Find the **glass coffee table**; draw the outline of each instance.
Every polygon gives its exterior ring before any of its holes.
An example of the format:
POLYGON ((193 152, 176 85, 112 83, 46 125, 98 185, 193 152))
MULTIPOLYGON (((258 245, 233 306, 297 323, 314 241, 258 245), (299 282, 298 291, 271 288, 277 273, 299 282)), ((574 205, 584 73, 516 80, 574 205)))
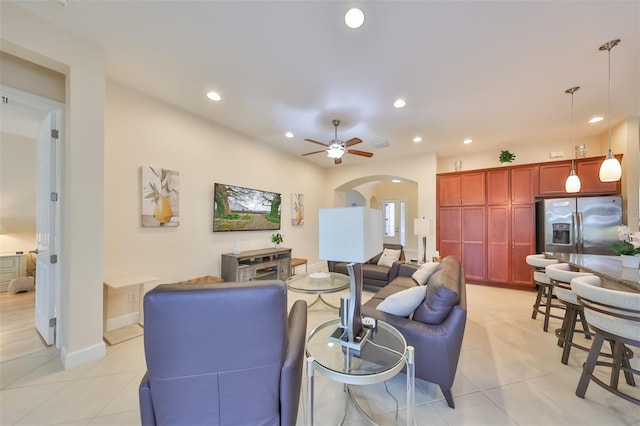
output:
MULTIPOLYGON (((400 332, 392 326, 382 321, 377 321, 377 326, 371 333, 359 352, 342 346, 339 342, 331 340, 330 336, 340 323, 340 319, 336 318, 320 324, 311 331, 306 343, 307 367, 307 422, 308 426, 313 426, 314 370, 331 379, 344 384, 344 389, 358 411, 370 421, 375 424, 366 412, 359 406, 348 385, 367 385, 383 382, 395 376, 406 366, 407 380, 407 425, 413 426, 415 378, 414 351, 413 346, 407 346, 406 341, 400 332)), ((341 425, 346 418, 346 409, 341 425)))
POLYGON ((338 292, 349 288, 350 281, 348 276, 340 273, 330 272, 313 272, 306 274, 298 274, 293 276, 286 280, 288 289, 295 292, 307 294, 315 294, 319 296, 313 302, 308 305, 308 309, 319 301, 335 309, 339 309, 339 307, 332 304, 322 298, 323 294, 338 292))

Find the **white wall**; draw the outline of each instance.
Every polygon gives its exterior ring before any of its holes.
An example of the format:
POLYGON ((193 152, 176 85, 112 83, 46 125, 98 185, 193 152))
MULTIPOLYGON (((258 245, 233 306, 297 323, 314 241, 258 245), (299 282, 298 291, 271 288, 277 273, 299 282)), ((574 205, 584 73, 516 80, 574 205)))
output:
POLYGON ((63 363, 66 369, 104 355, 105 347, 102 338, 103 238, 104 114, 104 52, 99 48, 31 14, 10 2, 3 2, 0 17, 0 36, 3 51, 51 69, 65 75, 65 121, 62 135, 63 155, 62 183, 60 197, 62 222, 61 227, 61 250, 59 254, 60 282, 60 314, 58 318, 61 332, 57 337, 63 363))
POLYGON ((284 236, 283 247, 293 248, 293 256, 317 261, 317 211, 324 203, 324 185, 326 170, 300 158, 282 153, 239 134, 136 92, 109 80, 107 84, 106 112, 105 181, 105 276, 135 273, 148 273, 158 276, 161 282, 173 282, 208 275, 220 275, 221 254, 231 252, 237 239, 242 251, 273 246, 269 238, 274 231, 212 232, 214 182, 224 183, 282 193, 282 220, 280 233, 284 236), (155 166, 178 171, 180 175, 180 225, 173 228, 142 228, 140 217, 140 166, 155 166), (302 226, 291 226, 291 196, 292 192, 304 194, 305 220, 302 226))

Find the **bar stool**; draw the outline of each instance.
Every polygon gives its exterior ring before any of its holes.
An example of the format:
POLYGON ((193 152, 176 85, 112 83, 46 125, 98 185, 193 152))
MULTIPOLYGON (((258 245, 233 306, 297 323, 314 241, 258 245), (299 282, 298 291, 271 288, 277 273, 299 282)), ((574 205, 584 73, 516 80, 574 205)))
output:
POLYGON ((556 330, 555 333, 558 338, 558 346, 563 347, 561 362, 567 364, 572 346, 588 353, 589 348, 573 342, 573 338, 575 331, 583 333, 587 339, 591 339, 591 334, 587 322, 584 317, 583 309, 578 303, 575 293, 571 289, 571 284, 572 279, 585 276, 594 276, 590 273, 572 271, 569 264, 565 263, 559 263, 550 265, 546 267, 546 274, 549 278, 553 286, 553 291, 559 301, 565 305, 566 309, 561 328, 556 330), (582 329, 576 330, 576 323, 579 316, 582 324, 582 329))
POLYGON ((534 281, 537 287, 537 293, 536 300, 533 306, 532 319, 536 319, 538 313, 544 314, 544 320, 543 329, 546 333, 548 330, 549 317, 560 319, 564 317, 551 314, 551 308, 559 308, 564 309, 564 305, 552 303, 553 296, 551 283, 545 272, 545 266, 560 263, 556 259, 546 259, 544 254, 533 254, 526 257, 527 264, 531 266, 533 270, 534 281), (539 307, 544 303, 544 311, 539 307))
POLYGON ((624 373, 626 382, 631 386, 636 386, 634 375, 640 375, 640 370, 631 368, 629 360, 633 357, 633 353, 625 345, 640 347, 640 294, 623 291, 619 291, 602 288, 600 278, 595 276, 577 278, 571 281, 571 287, 577 296, 578 302, 582 306, 588 323, 595 334, 593 343, 583 369, 576 391, 577 396, 584 398, 588 385, 592 381, 612 393, 640 406, 640 399, 619 390, 618 386, 620 371, 624 373), (603 343, 605 339, 611 341, 613 354, 612 362, 598 361, 603 343), (608 384, 593 374, 596 365, 611 368, 611 376, 608 384))

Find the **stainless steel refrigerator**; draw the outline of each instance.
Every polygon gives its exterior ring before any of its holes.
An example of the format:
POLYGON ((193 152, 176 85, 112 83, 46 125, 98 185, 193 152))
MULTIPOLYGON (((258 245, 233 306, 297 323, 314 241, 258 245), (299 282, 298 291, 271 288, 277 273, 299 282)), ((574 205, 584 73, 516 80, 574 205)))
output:
POLYGON ((617 228, 622 222, 622 196, 599 196, 597 197, 578 197, 547 199, 536 201, 536 213, 537 251, 560 252, 592 254, 615 254, 611 247, 613 243, 618 241, 617 228))

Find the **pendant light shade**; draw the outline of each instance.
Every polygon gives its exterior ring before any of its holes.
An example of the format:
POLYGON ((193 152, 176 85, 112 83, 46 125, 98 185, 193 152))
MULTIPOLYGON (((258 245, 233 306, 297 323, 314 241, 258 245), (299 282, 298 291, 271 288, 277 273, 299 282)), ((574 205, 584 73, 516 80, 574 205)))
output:
POLYGON ((567 178, 565 184, 565 191, 568 193, 576 193, 580 191, 581 189, 581 182, 579 178, 574 169, 572 169, 569 176, 567 178))
POLYGON ((615 39, 603 44, 599 49, 608 51, 609 93, 608 102, 609 106, 608 119, 609 127, 608 132, 608 152, 606 158, 602 164, 599 171, 599 179, 603 182, 611 182, 620 181, 622 174, 621 164, 613 154, 611 148, 611 49, 617 45, 620 41, 620 39, 615 39))
POLYGON ((581 88, 577 86, 566 90, 565 93, 571 94, 571 147, 570 152, 572 153, 571 164, 571 169, 570 173, 565 182, 565 191, 568 193, 578 193, 581 189, 581 182, 578 176, 575 171, 574 150, 574 102, 573 96, 576 91, 581 88))

